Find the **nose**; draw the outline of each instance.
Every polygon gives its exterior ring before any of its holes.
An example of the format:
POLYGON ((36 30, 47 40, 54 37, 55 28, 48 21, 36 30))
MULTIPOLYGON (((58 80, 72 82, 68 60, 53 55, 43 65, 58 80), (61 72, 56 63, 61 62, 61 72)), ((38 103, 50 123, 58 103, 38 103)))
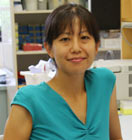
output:
POLYGON ((78 38, 74 38, 72 41, 71 48, 71 52, 74 53, 80 53, 81 51, 80 42, 79 44, 79 39, 78 38))

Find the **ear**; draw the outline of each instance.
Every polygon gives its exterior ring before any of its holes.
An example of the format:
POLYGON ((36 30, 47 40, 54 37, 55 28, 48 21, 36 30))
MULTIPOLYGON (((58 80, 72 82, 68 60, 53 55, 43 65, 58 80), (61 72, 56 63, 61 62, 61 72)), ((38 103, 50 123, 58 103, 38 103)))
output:
POLYGON ((99 40, 96 44, 95 49, 95 54, 97 55, 100 44, 100 42, 99 40))
POLYGON ((52 59, 53 57, 53 55, 51 46, 46 42, 44 42, 44 47, 46 50, 48 54, 52 59))

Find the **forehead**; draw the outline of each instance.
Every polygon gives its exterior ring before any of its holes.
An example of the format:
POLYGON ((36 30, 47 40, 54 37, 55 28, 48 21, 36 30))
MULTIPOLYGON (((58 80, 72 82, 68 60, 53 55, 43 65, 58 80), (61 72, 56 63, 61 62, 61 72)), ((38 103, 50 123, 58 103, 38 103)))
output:
POLYGON ((73 34, 77 34, 88 33, 89 34, 86 28, 85 27, 83 28, 82 26, 81 30, 79 26, 79 28, 75 28, 75 27, 71 29, 69 28, 67 28, 63 31, 65 32, 63 32, 59 35, 65 34, 69 35, 73 34))
POLYGON ((73 33, 77 31, 80 32, 84 31, 88 32, 88 30, 86 26, 83 22, 81 22, 79 18, 74 18, 71 23, 72 24, 67 24, 65 27, 65 28, 62 33, 67 32, 72 32, 73 33))

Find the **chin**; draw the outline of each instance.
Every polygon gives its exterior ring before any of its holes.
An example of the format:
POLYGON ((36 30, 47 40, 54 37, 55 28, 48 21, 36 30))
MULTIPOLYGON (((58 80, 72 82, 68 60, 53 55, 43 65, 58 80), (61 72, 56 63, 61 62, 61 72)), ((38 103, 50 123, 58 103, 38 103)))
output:
POLYGON ((78 69, 73 69, 65 71, 68 75, 77 75, 75 76, 80 75, 84 75, 84 74, 87 69, 82 69, 76 68, 78 69))
POLYGON ((60 70, 60 72, 70 75, 85 75, 83 74, 87 71, 86 70, 90 68, 92 66, 89 64, 84 64, 86 65, 82 65, 78 66, 80 65, 76 66, 78 65, 74 66, 76 65, 72 66, 66 66, 65 64, 65 67, 60 67, 62 68, 58 69, 58 73, 60 70))

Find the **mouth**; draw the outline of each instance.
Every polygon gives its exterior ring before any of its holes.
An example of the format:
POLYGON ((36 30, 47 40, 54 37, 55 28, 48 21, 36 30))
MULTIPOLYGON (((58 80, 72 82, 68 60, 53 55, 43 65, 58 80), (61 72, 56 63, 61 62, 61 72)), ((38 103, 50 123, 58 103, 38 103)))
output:
POLYGON ((81 57, 77 58, 72 58, 67 60, 75 63, 81 62, 87 58, 81 57))

